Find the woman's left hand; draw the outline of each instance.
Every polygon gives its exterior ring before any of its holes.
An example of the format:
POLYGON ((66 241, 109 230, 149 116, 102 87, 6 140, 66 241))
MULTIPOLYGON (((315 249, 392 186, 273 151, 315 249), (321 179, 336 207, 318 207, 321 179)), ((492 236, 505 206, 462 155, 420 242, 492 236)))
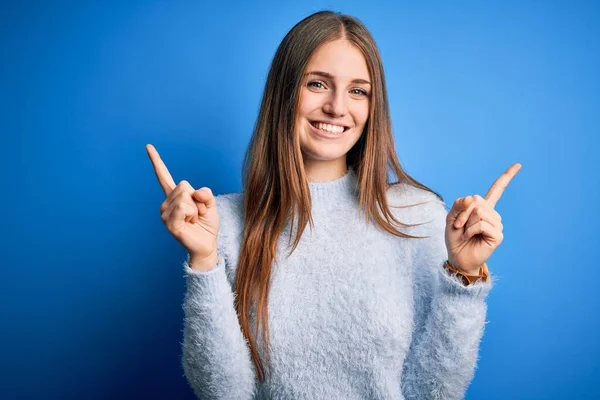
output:
POLYGON ((484 198, 478 195, 460 198, 455 201, 447 216, 446 223, 445 237, 448 254, 448 261, 455 268, 467 274, 477 275, 481 267, 503 240, 501 216, 494 208, 508 184, 520 169, 522 164, 516 163, 506 170, 494 183, 484 198))

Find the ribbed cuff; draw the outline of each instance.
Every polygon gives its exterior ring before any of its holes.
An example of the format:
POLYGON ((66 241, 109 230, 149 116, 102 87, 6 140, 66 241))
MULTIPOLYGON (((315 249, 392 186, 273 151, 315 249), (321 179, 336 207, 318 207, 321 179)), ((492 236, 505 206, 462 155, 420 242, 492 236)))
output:
POLYGON ((225 260, 220 256, 217 263, 211 270, 205 271, 194 270, 190 267, 189 258, 183 264, 184 272, 187 284, 188 295, 202 297, 203 302, 210 302, 221 298, 225 292, 231 292, 231 288, 227 279, 225 267, 225 260))

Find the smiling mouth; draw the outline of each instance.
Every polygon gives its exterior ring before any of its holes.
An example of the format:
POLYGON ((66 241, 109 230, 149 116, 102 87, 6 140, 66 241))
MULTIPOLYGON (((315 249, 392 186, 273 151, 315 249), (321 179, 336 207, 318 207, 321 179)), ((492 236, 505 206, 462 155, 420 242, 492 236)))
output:
POLYGON ((311 125, 316 128, 323 131, 336 134, 340 134, 346 132, 351 127, 346 126, 333 124, 329 124, 317 121, 310 121, 311 125))

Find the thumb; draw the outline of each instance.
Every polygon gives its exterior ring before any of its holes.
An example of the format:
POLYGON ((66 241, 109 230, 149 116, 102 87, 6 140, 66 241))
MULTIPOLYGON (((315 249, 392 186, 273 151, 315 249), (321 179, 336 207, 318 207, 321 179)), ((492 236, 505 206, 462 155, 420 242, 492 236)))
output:
POLYGON ((215 205, 216 201, 214 196, 211 190, 207 187, 203 187, 203 188, 196 190, 193 194, 193 198, 199 202, 204 203, 207 207, 211 207, 215 205))
POLYGON ((466 210, 471 204, 475 199, 471 196, 465 196, 467 197, 460 198, 455 201, 448 215, 448 222, 452 222, 456 220, 460 213, 466 210))

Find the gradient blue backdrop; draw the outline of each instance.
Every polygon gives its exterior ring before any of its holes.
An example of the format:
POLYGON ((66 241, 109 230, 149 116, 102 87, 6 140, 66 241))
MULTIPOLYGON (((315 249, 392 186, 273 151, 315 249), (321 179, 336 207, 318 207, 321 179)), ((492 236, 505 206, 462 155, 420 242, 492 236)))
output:
POLYGON ((158 209, 164 198, 144 149, 146 142, 155 144, 177 181, 187 179, 196 187, 209 186, 217 193, 239 191, 241 160, 251 134, 271 57, 283 36, 300 19, 325 7, 357 16, 370 28, 380 47, 385 66, 398 154, 408 173, 441 193, 449 206, 457 197, 485 193, 494 180, 515 161, 524 165, 496 207, 503 217, 505 241, 488 262, 498 281, 489 298, 489 319, 474 380, 468 391, 467 399, 600 399, 598 256, 598 144, 600 104, 600 8, 593 2, 440 2, 382 2, 306 1, 283 5, 276 1, 253 5, 229 2, 126 2, 120 3, 3 3, 0 13, 0 116, 2 179, 2 204, 0 390, 0 399, 43 399, 194 398, 180 367, 184 251, 163 226, 158 209))

